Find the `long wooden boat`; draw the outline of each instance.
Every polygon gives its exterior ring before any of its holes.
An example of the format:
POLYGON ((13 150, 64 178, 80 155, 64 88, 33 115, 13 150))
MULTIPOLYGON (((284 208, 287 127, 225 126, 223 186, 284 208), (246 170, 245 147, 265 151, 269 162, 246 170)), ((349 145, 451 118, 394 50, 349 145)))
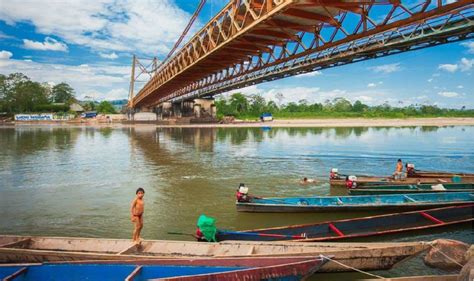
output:
MULTIPOLYGON (((276 242, 226 241, 215 243, 180 241, 146 240, 138 247, 129 240, 125 239, 105 239, 83 238, 49 237, 17 236, 0 235, 0 263, 38 262, 59 261, 102 260, 177 259, 224 259, 240 257, 251 258, 269 257, 330 256, 335 260, 344 264, 364 270, 382 270, 389 269, 397 263, 430 248, 429 244, 425 242, 373 243, 303 243, 284 241, 276 242)), ((333 262, 329 262, 321 268, 322 272, 348 271, 346 267, 333 262)))
POLYGON ((409 193, 420 193, 443 192, 474 192, 474 184, 470 183, 466 183, 462 184, 436 184, 402 185, 367 185, 353 189, 348 190, 350 195, 373 195, 409 193))
POLYGON ((370 196, 328 196, 306 197, 257 198, 253 196, 249 202, 236 202, 237 211, 246 212, 320 212, 376 210, 385 210, 398 209, 409 210, 433 208, 443 206, 470 204, 474 203, 474 193, 466 192, 454 192, 450 193, 433 193, 411 194, 376 195, 370 196))
POLYGON ((459 280, 459 275, 425 275, 423 276, 419 276, 399 277, 388 278, 378 279, 359 279, 362 281, 414 281, 455 281, 459 280))
POLYGON ((240 231, 228 231, 222 230, 218 231, 216 237, 218 241, 231 240, 263 241, 289 240, 301 242, 309 242, 338 241, 361 237, 380 236, 417 230, 425 230, 474 221, 474 204, 469 205, 455 206, 425 210, 390 214, 357 218, 323 222, 314 224, 306 224, 240 231))
POLYGON ((270 280, 284 280, 297 281, 307 277, 318 271, 329 259, 322 257, 278 258, 256 258, 212 259, 194 260, 190 259, 123 261, 92 261, 37 264, 12 264, 0 265, 0 280, 32 281, 41 280, 80 280, 99 281, 106 280, 123 280, 127 281, 138 280, 178 280, 182 281, 193 280, 270 280))
MULTIPOLYGON (((357 185, 358 187, 370 184, 375 185, 392 185, 427 184, 433 184, 458 183, 453 181, 453 177, 410 177, 398 180, 385 176, 357 176, 357 185)), ((329 181, 330 185, 334 187, 346 187, 346 181, 345 177, 340 177, 338 178, 330 178, 329 181)), ((474 177, 461 177, 460 183, 474 183, 474 177)))
POLYGON ((409 177, 435 177, 433 178, 442 177, 451 177, 455 176, 462 177, 474 177, 474 173, 465 173, 445 172, 433 171, 429 171, 413 170, 415 171, 406 175, 409 177))

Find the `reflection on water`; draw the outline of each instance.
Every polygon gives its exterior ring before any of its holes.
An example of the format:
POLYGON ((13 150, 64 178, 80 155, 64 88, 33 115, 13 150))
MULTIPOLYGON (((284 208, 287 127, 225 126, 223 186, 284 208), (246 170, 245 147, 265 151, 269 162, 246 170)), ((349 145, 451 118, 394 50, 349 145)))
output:
MULTIPOLYGON (((346 218, 369 213, 305 214, 254 214, 236 213, 234 203, 234 191, 241 181, 249 186, 251 193, 267 196, 283 196, 345 194, 345 189, 330 188, 326 178, 331 167, 337 167, 343 172, 362 174, 391 174, 398 158, 415 163, 418 169, 474 172, 474 127, 334 128, 170 128, 164 129, 151 126, 138 126, 125 128, 57 127, 36 127, 0 128, 0 212, 0 233, 23 234, 129 238, 132 225, 129 221, 129 205, 138 187, 144 187, 146 203, 144 237, 152 239, 190 239, 184 236, 178 237, 166 234, 170 231, 193 232, 197 217, 202 213, 217 217, 220 228, 233 229, 245 229, 346 218), (302 186, 298 184, 300 177, 319 178, 319 185, 302 186)), ((430 239, 446 236, 472 243, 474 235, 469 227, 465 227, 423 236, 415 235, 408 239, 430 239)), ((407 239, 396 235, 389 239, 407 239)))

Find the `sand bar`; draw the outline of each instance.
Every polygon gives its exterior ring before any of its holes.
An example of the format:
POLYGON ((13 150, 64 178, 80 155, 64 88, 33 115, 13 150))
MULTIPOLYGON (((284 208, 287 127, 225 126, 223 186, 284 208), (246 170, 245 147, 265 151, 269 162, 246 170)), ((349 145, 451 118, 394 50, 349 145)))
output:
POLYGON ((270 122, 244 121, 239 121, 228 124, 176 124, 166 125, 154 123, 122 123, 118 122, 111 123, 87 122, 83 123, 55 122, 20 122, 0 124, 0 127, 25 126, 38 125, 52 125, 78 127, 87 126, 113 127, 153 126, 166 128, 170 127, 195 128, 234 128, 257 127, 395 127, 418 126, 474 126, 474 118, 454 118, 441 117, 437 118, 413 118, 399 119, 377 118, 347 118, 325 119, 276 119, 270 122))

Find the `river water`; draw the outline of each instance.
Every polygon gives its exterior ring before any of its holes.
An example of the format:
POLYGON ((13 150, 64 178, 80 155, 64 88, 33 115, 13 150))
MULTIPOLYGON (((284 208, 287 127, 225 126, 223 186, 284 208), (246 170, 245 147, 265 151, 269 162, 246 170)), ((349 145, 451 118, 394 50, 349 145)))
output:
MULTIPOLYGON (((308 214, 249 214, 235 212, 234 193, 239 183, 245 183, 253 194, 268 196, 285 196, 336 195, 345 194, 345 189, 330 188, 327 179, 330 168, 336 167, 343 173, 387 175, 393 172, 397 158, 414 163, 418 169, 466 172, 474 173, 474 127, 327 128, 158 128, 148 125, 138 125, 134 127, 79 127, 35 126, 0 127, 0 234, 8 234, 130 238, 132 226, 129 219, 130 203, 138 186, 146 190, 143 238, 148 239, 192 239, 191 237, 166 234, 171 231, 193 233, 198 215, 205 214, 217 218, 217 227, 227 229, 246 229, 323 221, 366 215, 370 213, 308 214), (298 185, 302 177, 317 178, 320 184, 309 186, 298 185)), ((474 233, 470 226, 461 226, 433 232, 394 236, 376 241, 400 241, 429 240, 443 237, 473 243, 474 233)), ((440 273, 423 265, 420 261, 414 260, 402 266, 380 274, 387 276, 440 273)), ((361 275, 345 274, 330 276, 334 280, 352 279, 361 275)))

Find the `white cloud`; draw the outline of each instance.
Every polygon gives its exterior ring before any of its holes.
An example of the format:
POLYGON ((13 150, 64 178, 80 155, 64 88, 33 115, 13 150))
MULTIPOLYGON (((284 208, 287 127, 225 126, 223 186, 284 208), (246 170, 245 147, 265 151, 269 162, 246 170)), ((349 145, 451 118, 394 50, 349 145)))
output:
POLYGON ((327 100, 332 100, 339 97, 343 97, 353 102, 359 100, 369 105, 374 105, 381 104, 386 101, 391 101, 395 102, 398 101, 389 97, 392 93, 380 90, 371 89, 360 91, 349 91, 341 89, 323 90, 318 87, 290 87, 292 86, 269 88, 271 89, 263 89, 258 84, 241 89, 232 91, 223 95, 229 97, 231 94, 239 92, 245 95, 252 95, 257 94, 262 96, 267 100, 272 100, 278 103, 281 102, 277 99, 277 95, 281 93, 283 96, 282 104, 287 104, 291 102, 298 102, 303 99, 308 101, 308 103, 323 103, 327 100))
POLYGON ((389 73, 396 72, 401 70, 400 63, 396 63, 392 64, 388 64, 371 67, 367 68, 377 73, 389 73))
POLYGON ((366 86, 369 88, 375 88, 377 85, 374 83, 370 83, 366 86))
POLYGON ((1 31, 0 32, 0 39, 11 39, 15 37, 6 34, 1 31))
POLYGON ((128 66, 118 66, 105 64, 89 65, 84 64, 80 65, 51 64, 45 63, 40 63, 29 60, 4 59, 0 61, 0 73, 7 74, 18 72, 23 73, 35 81, 42 82, 46 82, 58 84, 64 82, 70 84, 76 91, 76 97, 82 98, 92 91, 96 99, 102 99, 112 97, 114 98, 119 97, 126 98, 128 94, 121 95, 128 92, 130 67, 128 66))
POLYGON ((46 37, 44 42, 39 42, 26 39, 23 39, 23 48, 28 49, 46 51, 62 51, 67 53, 68 49, 67 45, 54 39, 50 37, 46 37))
POLYGON ((463 85, 458 85, 457 88, 459 89, 463 89, 464 88, 463 85))
POLYGON ((124 88, 117 88, 109 91, 103 92, 99 92, 95 90, 89 90, 85 91, 81 97, 81 99, 90 99, 98 101, 103 100, 108 100, 127 99, 128 97, 128 90, 124 88))
POLYGON ((461 43, 461 45, 467 48, 468 48, 468 53, 473 54, 474 54, 474 41, 469 41, 471 42, 465 42, 461 43))
POLYGON ((99 53, 100 57, 108 59, 112 59, 113 60, 118 58, 118 55, 114 52, 113 52, 109 54, 103 53, 99 53))
POLYGON ((457 71, 458 69, 458 65, 456 64, 440 64, 438 67, 438 69, 446 71, 453 73, 457 71))
POLYGON ((430 83, 433 81, 433 78, 431 78, 426 81, 430 83))
POLYGON ((461 71, 468 71, 473 67, 474 63, 474 59, 470 59, 462 58, 459 64, 459 67, 461 71))
POLYGON ((3 50, 1 51, 0 52, 0 60, 7 60, 11 58, 13 54, 12 53, 8 51, 3 50))
POLYGON ((471 70, 474 64, 474 59, 471 59, 463 58, 456 64, 441 64, 438 66, 438 70, 439 69, 453 73, 459 70, 462 72, 465 72, 471 70))
POLYGON ((449 98, 451 98, 459 96, 459 94, 455 92, 443 91, 444 92, 439 92, 438 95, 449 98))
MULTIPOLYGON (((101 51, 132 51, 144 54, 154 55, 167 53, 179 36, 190 18, 190 14, 182 10, 172 0, 163 0, 159 1, 151 0, 134 1, 130 0, 102 0, 92 1, 86 0, 64 1, 54 1, 30 0, 26 2, 18 0, 1 1, 0 19, 11 25, 21 22, 28 22, 34 25, 37 33, 53 35, 70 44, 76 44, 89 47, 101 51)), ((200 24, 198 20, 189 34, 193 34, 200 24)))
POLYGON ((311 72, 305 73, 295 76, 296 78, 313 77, 317 76, 322 75, 322 72, 320 71, 315 71, 311 72))

